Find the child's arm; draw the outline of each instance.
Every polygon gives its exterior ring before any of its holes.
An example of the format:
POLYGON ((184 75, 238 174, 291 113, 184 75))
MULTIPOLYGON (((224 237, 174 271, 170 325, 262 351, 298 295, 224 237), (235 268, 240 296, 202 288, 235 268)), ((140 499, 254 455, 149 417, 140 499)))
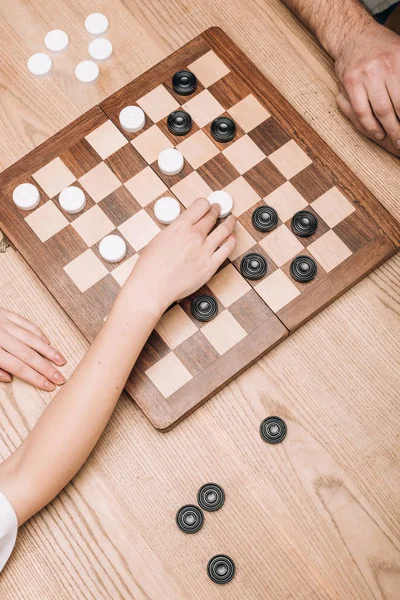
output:
POLYGON ((0 488, 15 510, 20 525, 55 497, 81 467, 96 443, 110 417, 134 363, 153 328, 164 311, 172 302, 193 292, 206 282, 233 250, 235 243, 233 231, 237 220, 232 216, 210 233, 219 213, 218 204, 211 207, 206 199, 199 199, 174 222, 154 239, 141 255, 98 336, 77 369, 47 408, 30 434, 13 455, 0 465, 0 488))

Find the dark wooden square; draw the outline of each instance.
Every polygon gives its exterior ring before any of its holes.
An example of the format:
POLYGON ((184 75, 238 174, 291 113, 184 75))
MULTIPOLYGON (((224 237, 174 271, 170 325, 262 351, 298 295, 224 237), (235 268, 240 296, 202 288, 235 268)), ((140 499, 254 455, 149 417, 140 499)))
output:
POLYGON ((83 176, 102 161, 102 159, 90 144, 85 139, 81 139, 80 141, 73 145, 67 150, 60 154, 60 158, 66 166, 67 166, 77 179, 83 176))
POLYGON ((261 124, 248 133, 249 136, 264 153, 267 156, 274 152, 286 143, 291 140, 290 136, 278 123, 273 117, 270 117, 261 124))
POLYGON ((99 205, 103 211, 110 219, 117 228, 119 226, 132 216, 142 209, 141 205, 138 203, 126 187, 122 186, 112 193, 100 202, 99 205))
POLYGON ((213 191, 220 190, 222 189, 234 181, 240 176, 239 172, 235 169, 231 163, 224 155, 220 153, 200 167, 197 170, 202 179, 210 186, 213 191))
POLYGON ((280 172, 269 160, 270 159, 266 158, 242 175, 252 187, 262 198, 274 191, 284 183, 286 182, 286 178, 280 172))
POLYGON ((147 167, 147 162, 131 144, 127 144, 110 156, 104 161, 118 178, 123 183, 124 183, 147 167))

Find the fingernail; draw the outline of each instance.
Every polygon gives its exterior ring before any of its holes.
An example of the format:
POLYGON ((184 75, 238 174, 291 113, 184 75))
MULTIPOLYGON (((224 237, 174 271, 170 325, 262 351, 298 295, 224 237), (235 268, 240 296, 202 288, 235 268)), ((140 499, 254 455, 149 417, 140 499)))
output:
POLYGON ((0 376, 0 382, 9 383, 11 382, 11 378, 10 376, 6 377, 8 376, 0 376))
POLYGON ((59 383, 63 383, 65 382, 65 378, 64 377, 59 371, 55 372, 54 379, 59 383))
POLYGON ((53 391, 55 389, 55 385, 51 382, 46 380, 44 384, 45 389, 49 391, 53 391))
POLYGON ((399 149, 400 148, 400 139, 396 141, 396 145, 399 149))
POLYGON ((55 359, 57 362, 61 362, 65 363, 66 361, 66 360, 60 353, 56 353, 55 355, 55 359))
POLYGON ((385 136, 383 133, 377 133, 376 135, 375 133, 375 138, 379 141, 383 140, 385 136))

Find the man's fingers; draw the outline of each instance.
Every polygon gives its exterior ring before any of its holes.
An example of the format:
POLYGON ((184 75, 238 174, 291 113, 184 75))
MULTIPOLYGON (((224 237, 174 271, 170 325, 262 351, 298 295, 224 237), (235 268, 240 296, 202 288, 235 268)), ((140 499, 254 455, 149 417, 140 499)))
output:
POLYGON ((0 364, 11 373, 30 384, 40 389, 51 391, 55 389, 55 385, 45 377, 17 358, 0 348, 0 364))
POLYGON ((397 117, 400 122, 400 72, 398 77, 393 77, 387 80, 386 85, 390 98, 397 116, 397 117))
POLYGON ((206 198, 199 198, 195 200, 179 218, 182 221, 186 221, 192 224, 196 223, 208 212, 210 208, 210 204, 206 198))
POLYGON ((214 253, 212 257, 213 272, 215 272, 223 262, 227 259, 234 249, 236 245, 236 239, 235 235, 231 234, 226 240, 214 253))
POLYGON ((371 137, 369 133, 363 128, 355 114, 350 103, 346 97, 342 92, 336 98, 338 106, 343 113, 353 124, 362 134, 368 137, 371 137))
POLYGON ((216 223, 220 213, 220 204, 214 204, 209 207, 208 212, 195 224, 195 228, 205 237, 207 236, 216 223))
POLYGON ((220 224, 208 235, 207 240, 207 244, 212 252, 215 252, 220 245, 232 234, 235 228, 237 220, 233 215, 230 215, 224 222, 220 224))
POLYGON ((25 344, 52 362, 61 366, 65 364, 66 360, 57 350, 47 343, 45 341, 29 331, 18 326, 12 323, 5 326, 5 330, 11 335, 25 344))
POLYGON ((369 99, 373 110, 376 116, 384 128, 387 134, 395 145, 400 148, 400 122, 396 113, 387 89, 383 81, 380 86, 372 86, 368 89, 369 99))
POLYGON ((47 343, 50 344, 50 342, 47 337, 40 328, 28 320, 21 316, 17 314, 10 312, 8 315, 8 319, 15 324, 23 328, 37 336, 42 339, 47 343))
MULTIPOLYGON (((65 377, 46 360, 35 351, 19 340, 8 334, 4 334, 2 341, 2 349, 13 356, 55 384, 60 385, 65 382, 65 377)), ((10 372, 19 376, 18 374, 9 369, 7 365, 3 365, 0 360, 0 364, 10 372)))
POLYGON ((357 119, 368 135, 378 140, 382 140, 385 136, 385 131, 380 124, 374 114, 371 107, 368 96, 367 91, 363 85, 347 86, 346 91, 352 108, 357 119))
POLYGON ((6 371, 0 368, 0 382, 6 383, 10 383, 12 380, 12 376, 6 371))

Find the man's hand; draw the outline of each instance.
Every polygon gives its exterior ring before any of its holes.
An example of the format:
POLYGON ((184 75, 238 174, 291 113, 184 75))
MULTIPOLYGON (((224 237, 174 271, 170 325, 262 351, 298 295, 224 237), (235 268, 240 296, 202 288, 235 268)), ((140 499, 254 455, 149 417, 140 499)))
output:
POLYGON ((60 366, 66 363, 65 359, 56 349, 51 346, 49 341, 40 328, 18 315, 0 308, 0 382, 11 382, 13 374, 38 388, 48 391, 54 390, 56 385, 62 385, 65 381, 65 377, 49 363, 52 363, 60 366))
POLYGON ((338 105, 347 117, 351 119, 357 128, 368 137, 380 142, 387 136, 397 150, 400 150, 400 37, 396 34, 375 23, 343 44, 336 58, 336 71, 342 86, 343 97, 338 97, 338 105))

